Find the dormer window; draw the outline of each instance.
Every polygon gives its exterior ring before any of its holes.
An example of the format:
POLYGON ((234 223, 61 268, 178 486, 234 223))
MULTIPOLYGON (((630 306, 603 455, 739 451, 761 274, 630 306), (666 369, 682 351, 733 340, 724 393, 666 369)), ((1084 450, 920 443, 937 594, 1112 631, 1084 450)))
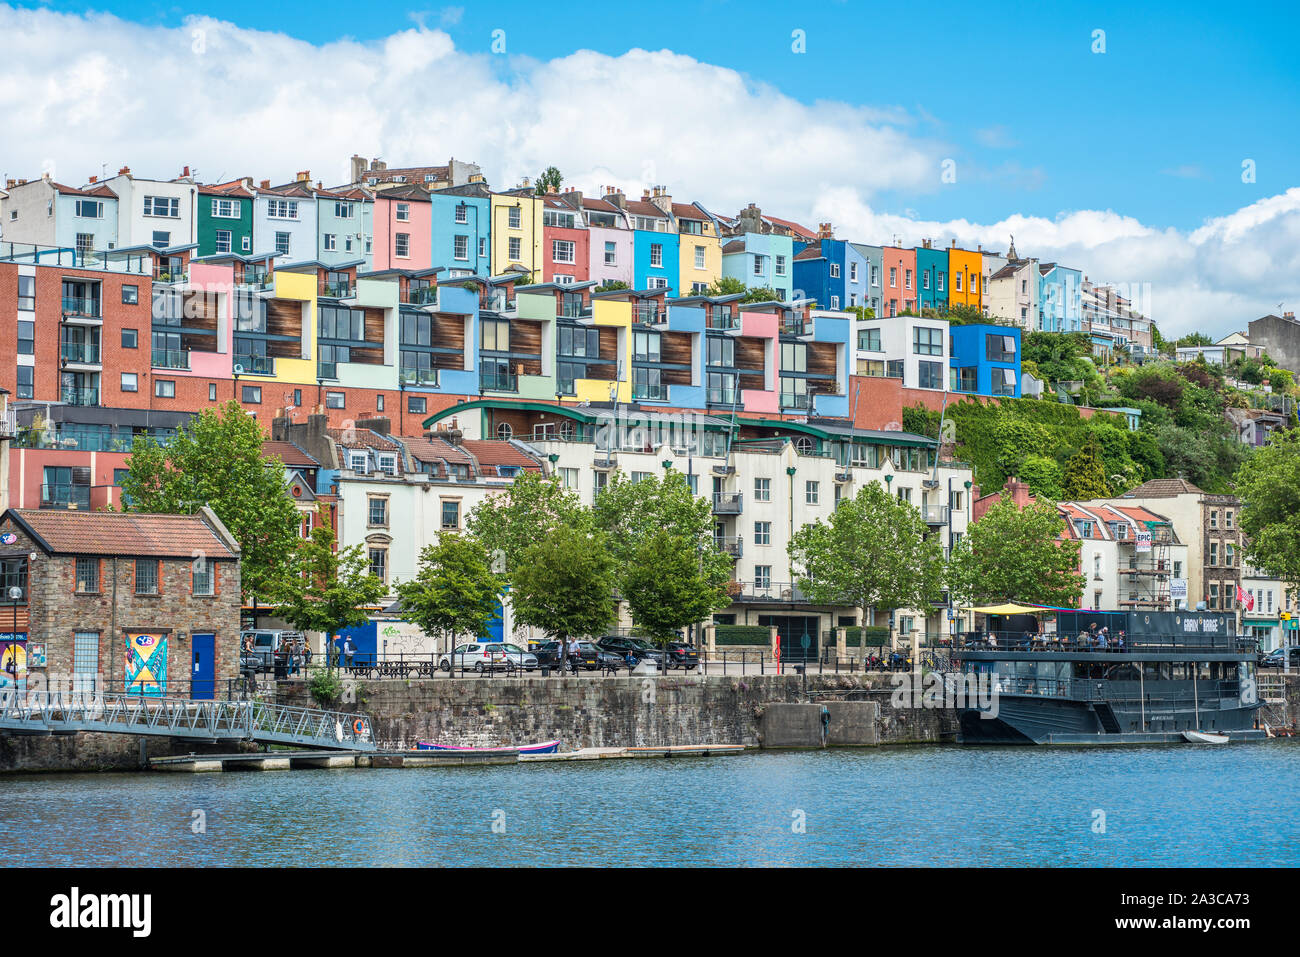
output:
POLYGON ((367 465, 368 457, 366 451, 349 451, 349 465, 351 469, 359 474, 367 474, 368 470, 367 465))

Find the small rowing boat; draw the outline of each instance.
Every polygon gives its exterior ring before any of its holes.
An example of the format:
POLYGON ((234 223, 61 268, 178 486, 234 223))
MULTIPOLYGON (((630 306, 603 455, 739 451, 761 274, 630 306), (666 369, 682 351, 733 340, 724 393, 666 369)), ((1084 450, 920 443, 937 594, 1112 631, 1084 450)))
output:
POLYGON ((1229 739, 1229 735, 1189 730, 1184 730, 1182 734, 1185 740, 1192 743, 1213 744, 1221 744, 1228 743, 1229 739))
POLYGON ((520 754, 552 754, 557 752, 560 744, 560 740, 553 740, 535 744, 516 747, 472 747, 446 746, 422 741, 417 743, 417 750, 428 750, 451 751, 481 753, 490 753, 506 751, 516 751, 520 754))

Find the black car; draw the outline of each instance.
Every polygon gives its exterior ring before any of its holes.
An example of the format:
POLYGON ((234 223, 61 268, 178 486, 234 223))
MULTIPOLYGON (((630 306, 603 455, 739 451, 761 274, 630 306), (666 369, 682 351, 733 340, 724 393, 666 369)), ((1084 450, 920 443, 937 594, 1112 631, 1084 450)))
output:
POLYGON ((668 661, 667 665, 668 669, 679 668, 689 671, 698 667, 700 663, 698 650, 693 646, 682 642, 669 642, 665 647, 668 661))
MULTIPOLYGON (((540 667, 569 667, 567 652, 562 651, 561 642, 554 640, 539 643, 533 651, 540 667)), ((591 642, 579 641, 579 666, 585 670, 596 670, 601 667, 600 652, 591 642)))
POLYGON ((621 656, 625 661, 629 653, 639 661, 649 659, 658 667, 662 667, 663 650, 642 638, 626 636, 611 635, 602 638, 595 643, 601 649, 621 656))

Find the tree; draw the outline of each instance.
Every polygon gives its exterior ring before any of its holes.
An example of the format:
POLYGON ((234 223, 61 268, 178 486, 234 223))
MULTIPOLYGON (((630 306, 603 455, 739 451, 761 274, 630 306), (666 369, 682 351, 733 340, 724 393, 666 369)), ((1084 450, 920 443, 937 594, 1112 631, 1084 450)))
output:
POLYGON ((1013 601, 1071 607, 1078 601, 1086 580, 1078 571, 1080 541, 1058 538, 1065 524, 1053 503, 1041 498, 1022 510, 1005 492, 953 548, 949 564, 949 584, 952 594, 963 602, 980 604, 1013 601))
POLYGON ((558 192, 562 182, 562 175, 558 169, 553 165, 547 167, 540 175, 537 180, 536 189, 537 195, 543 195, 552 190, 558 192))
POLYGON ((240 544, 242 589, 246 602, 272 593, 298 543, 299 514, 287 491, 282 463, 262 456, 264 435, 258 423, 232 400, 218 410, 203 410, 165 446, 148 437, 136 438, 126 462, 128 470, 121 483, 123 507, 126 511, 192 514, 207 504, 240 544))
POLYGON ((301 539, 286 564, 285 572, 276 589, 276 614, 301 631, 319 631, 325 633, 327 661, 331 660, 329 638, 339 629, 365 623, 368 619, 368 607, 377 604, 385 593, 384 583, 371 573, 361 544, 337 551, 335 534, 327 524, 321 523, 314 527, 309 538, 301 539))
POLYGON ((800 527, 787 547, 800 589, 817 605, 850 605, 861 610, 864 626, 868 607, 892 613, 899 608, 925 609, 942 595, 944 569, 941 545, 930 533, 919 510, 892 495, 877 482, 867 483, 853 499, 842 499, 825 524, 821 520, 800 527))
POLYGON ((611 279, 605 279, 595 291, 613 291, 630 289, 630 285, 624 281, 611 279))
POLYGON ((1096 435, 1091 433, 1086 442, 1068 461, 1065 468, 1063 486, 1064 496, 1070 500, 1080 501, 1107 497, 1110 493, 1104 464, 1100 454, 1100 447, 1096 435))
POLYGON ((706 294, 711 297, 727 296, 746 293, 747 287, 743 280, 728 276, 720 276, 706 289, 706 294))
POLYGON ((504 491, 483 501, 469 515, 466 523, 469 534, 480 542, 490 559, 492 570, 510 583, 520 564, 521 555, 527 548, 543 539, 547 533, 561 527, 570 527, 586 531, 591 529, 591 514, 573 491, 563 487, 557 477, 546 478, 535 472, 523 472, 504 491))
POLYGON ((1198 332, 1182 336, 1175 343, 1177 347, 1204 347, 1212 345, 1213 341, 1207 335, 1198 332))
POLYGON ((1061 487, 1063 480, 1063 473, 1060 465, 1053 459, 1038 455, 1030 455, 1024 459, 1017 472, 1017 477, 1027 485, 1033 495, 1055 501, 1062 497, 1061 487))
POLYGON ((404 615, 426 633, 435 635, 444 640, 449 653, 453 650, 456 635, 483 635, 497 612, 497 600, 502 584, 490 569, 486 553, 479 542, 455 534, 443 533, 435 544, 426 546, 421 552, 416 578, 394 586, 402 602, 404 615))
POLYGON ((1247 551, 1251 564, 1282 580, 1293 595, 1300 589, 1300 499, 1300 437, 1295 430, 1274 434, 1269 444, 1260 448, 1240 466, 1235 475, 1235 489, 1242 502, 1239 520, 1241 529, 1248 540, 1247 551))
POLYGON ((551 637, 565 643, 573 637, 594 635, 603 630, 614 618, 614 564, 604 532, 559 524, 522 550, 512 576, 511 602, 515 618, 519 623, 538 628, 551 637))
POLYGON ((620 574, 622 596, 628 601, 634 620, 645 628, 656 641, 665 642, 674 638, 677 630, 702 620, 731 603, 725 586, 730 579, 729 559, 723 554, 723 562, 704 562, 697 542, 662 528, 640 542, 629 565, 620 574))

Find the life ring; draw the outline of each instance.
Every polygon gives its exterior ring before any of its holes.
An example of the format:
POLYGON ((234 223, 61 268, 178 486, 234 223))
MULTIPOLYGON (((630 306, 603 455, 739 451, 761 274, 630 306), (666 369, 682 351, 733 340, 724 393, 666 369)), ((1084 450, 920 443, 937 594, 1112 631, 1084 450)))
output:
POLYGON ((364 719, 359 718, 354 721, 353 728, 354 732, 358 735, 364 735, 366 731, 366 724, 364 719))

